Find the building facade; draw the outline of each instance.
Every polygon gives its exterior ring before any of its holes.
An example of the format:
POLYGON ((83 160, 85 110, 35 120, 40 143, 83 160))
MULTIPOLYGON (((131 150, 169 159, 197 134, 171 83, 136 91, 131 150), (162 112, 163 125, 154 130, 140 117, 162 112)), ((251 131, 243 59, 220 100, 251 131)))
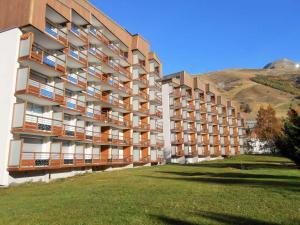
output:
POLYGON ((163 123, 165 147, 165 154, 167 161, 175 163, 194 163, 204 160, 226 156, 236 155, 243 153, 244 137, 244 123, 240 114, 231 101, 227 101, 216 93, 208 84, 204 84, 199 77, 194 77, 183 71, 163 77, 162 91, 163 97, 163 123))
POLYGON ((0 56, 0 73, 3 78, 0 84, 1 97, 0 140, 2 147, 0 151, 0 185, 7 185, 13 182, 19 182, 40 180, 45 181, 50 179, 69 176, 89 170, 97 171, 117 167, 148 165, 161 163, 163 159, 162 95, 161 90, 162 67, 159 59, 155 53, 150 51, 149 43, 139 35, 133 35, 117 24, 87 1, 81 0, 2 0, 0 11, 0 50, 5 53, 0 56))

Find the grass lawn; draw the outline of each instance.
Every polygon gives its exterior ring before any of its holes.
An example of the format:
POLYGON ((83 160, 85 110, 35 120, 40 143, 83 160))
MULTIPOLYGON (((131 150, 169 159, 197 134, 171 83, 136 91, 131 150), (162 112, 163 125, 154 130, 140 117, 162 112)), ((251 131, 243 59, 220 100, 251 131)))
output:
POLYGON ((203 224, 238 224, 255 225, 300 224, 300 172, 289 160, 280 157, 260 156, 240 156, 232 159, 221 160, 191 165, 170 165, 126 170, 103 173, 96 173, 55 181, 49 184, 39 183, 33 183, 4 189, 0 189, 0 224, 6 225, 13 224, 31 225, 40 224, 83 224, 89 225, 96 224, 136 225, 159 224, 182 224, 186 225, 203 224))

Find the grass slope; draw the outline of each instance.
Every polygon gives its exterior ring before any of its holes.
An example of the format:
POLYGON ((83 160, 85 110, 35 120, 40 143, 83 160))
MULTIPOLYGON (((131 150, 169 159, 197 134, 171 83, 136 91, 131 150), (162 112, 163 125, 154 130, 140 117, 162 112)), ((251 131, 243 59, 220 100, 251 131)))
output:
POLYGON ((119 225, 128 224, 132 225, 151 224, 182 224, 186 225, 205 224, 220 224, 283 225, 300 224, 300 172, 291 162, 284 158, 265 156, 242 156, 230 159, 191 165, 173 165, 125 170, 106 173, 97 173, 56 181, 49 184, 27 184, 0 190, 0 224, 20 224, 25 225, 44 224, 73 224, 103 225, 114 224, 119 225))
POLYGON ((243 113, 244 118, 249 119, 255 119, 259 108, 261 105, 266 106, 270 103, 274 109, 275 108, 278 117, 285 117, 290 104, 299 105, 300 100, 292 100, 297 96, 294 92, 291 94, 290 88, 282 87, 286 84, 292 85, 294 91, 299 90, 295 84, 299 82, 300 72, 281 70, 271 70, 249 69, 228 69, 226 70, 213 72, 205 74, 199 76, 204 82, 208 82, 219 91, 222 95, 239 103, 248 103, 253 112, 249 113, 243 113), (263 83, 257 80, 256 76, 265 77, 266 80, 271 81, 268 83, 263 83), (282 85, 279 89, 274 86, 276 83, 278 88, 278 82, 282 85))

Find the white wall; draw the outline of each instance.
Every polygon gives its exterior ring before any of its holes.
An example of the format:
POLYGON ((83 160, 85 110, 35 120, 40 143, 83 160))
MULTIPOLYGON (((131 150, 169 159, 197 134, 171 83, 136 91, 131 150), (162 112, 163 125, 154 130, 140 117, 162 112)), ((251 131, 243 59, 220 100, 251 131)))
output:
POLYGON ((17 61, 19 48, 19 44, 21 32, 18 28, 16 28, 0 33, 0 75, 1 79, 0 86, 0 104, 1 108, 0 115, 0 173, 0 185, 8 185, 8 177, 7 166, 9 150, 9 143, 12 138, 12 134, 10 133, 12 117, 13 109, 13 105, 16 100, 14 96, 15 85, 17 69, 19 65, 17 61))
POLYGON ((164 147, 164 151, 165 158, 168 162, 171 158, 171 137, 170 118, 170 111, 169 92, 169 84, 163 84, 162 87, 162 97, 163 115, 163 129, 164 147))

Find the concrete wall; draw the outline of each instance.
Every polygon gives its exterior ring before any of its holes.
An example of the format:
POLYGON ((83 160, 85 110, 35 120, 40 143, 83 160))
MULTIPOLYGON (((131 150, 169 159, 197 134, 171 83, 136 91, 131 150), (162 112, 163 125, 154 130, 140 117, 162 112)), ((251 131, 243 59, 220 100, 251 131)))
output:
POLYGON ((13 105, 16 100, 14 96, 16 76, 18 65, 17 61, 19 48, 19 43, 21 32, 18 28, 16 28, 0 33, 0 75, 1 79, 0 86, 0 104, 1 108, 0 115, 0 174, 0 185, 8 185, 8 179, 9 175, 7 171, 7 167, 9 151, 10 140, 12 139, 12 134, 10 133, 13 110, 13 105))
POLYGON ((169 92, 169 84, 167 83, 162 85, 162 97, 163 115, 163 125, 164 151, 164 155, 167 162, 169 162, 171 159, 171 138, 170 111, 169 92))

